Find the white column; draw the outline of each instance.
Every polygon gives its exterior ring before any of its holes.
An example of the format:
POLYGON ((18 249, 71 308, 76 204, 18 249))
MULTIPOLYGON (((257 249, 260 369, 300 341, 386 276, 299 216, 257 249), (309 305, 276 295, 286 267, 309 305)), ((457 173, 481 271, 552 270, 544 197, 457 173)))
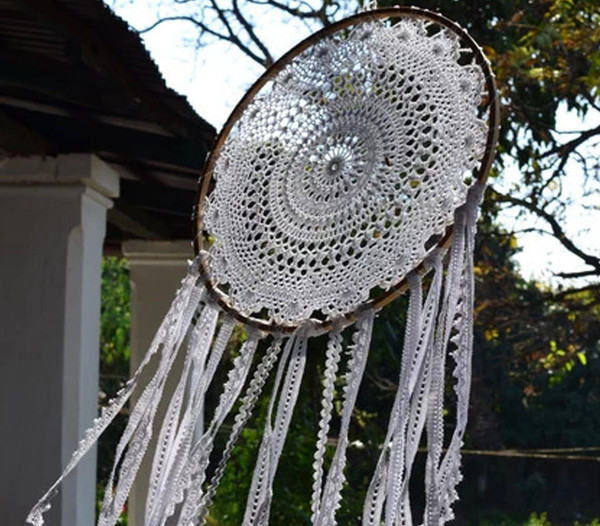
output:
MULTIPOLYGON (((187 261, 193 257, 191 241, 129 241, 122 244, 123 253, 129 261, 131 288, 131 352, 130 367, 132 373, 138 368, 151 341, 170 305, 181 282, 187 272, 187 261)), ((128 525, 133 526, 144 526, 144 511, 147 492, 147 481, 149 477, 155 446, 154 439, 149 447, 131 492, 128 503, 128 525)), ((166 384, 162 402, 157 412, 156 421, 161 423, 166 407, 165 400, 169 400, 174 390, 181 368, 182 360, 178 359, 166 384)), ((154 371, 150 366, 142 380, 142 386, 154 371)))
MULTIPOLYGON (((97 413, 101 260, 107 210, 119 191, 119 177, 98 158, 87 154, 75 154, 56 157, 13 159, 0 163, 0 420, 2 427, 0 438, 0 523, 22 525, 29 509, 61 473, 83 433, 97 413)), ((74 526, 92 525, 94 521, 96 460, 95 449, 68 479, 47 515, 47 525, 74 526)))

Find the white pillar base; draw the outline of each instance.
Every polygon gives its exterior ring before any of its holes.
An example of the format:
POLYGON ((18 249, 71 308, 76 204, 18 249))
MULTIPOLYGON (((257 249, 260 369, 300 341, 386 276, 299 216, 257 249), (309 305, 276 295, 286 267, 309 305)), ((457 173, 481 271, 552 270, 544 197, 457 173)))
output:
MULTIPOLYGON (((154 335, 174 298, 178 288, 187 271, 187 261, 193 257, 191 241, 129 241, 122 244, 123 253, 129 261, 131 288, 131 351, 130 366, 132 374, 139 366, 154 335)), ((147 487, 155 446, 154 436, 145 456, 136 480, 131 491, 128 503, 128 525, 133 526, 143 526, 147 487)), ((156 422, 161 422, 167 405, 163 400, 168 400, 175 389, 182 363, 179 357, 166 384, 164 394, 156 416, 156 422)), ((141 386, 146 382, 154 371, 150 367, 142 377, 141 386)))
MULTIPOLYGON (((0 512, 2 524, 23 524, 28 511, 61 473, 84 432, 97 414, 101 261, 107 209, 113 204, 109 198, 118 196, 119 177, 99 159, 86 153, 48 158, 11 159, 0 165, 0 418, 3 424, 0 452, 0 512)), ((94 523, 96 464, 93 450, 67 480, 47 517, 48 526, 82 526, 94 523)))

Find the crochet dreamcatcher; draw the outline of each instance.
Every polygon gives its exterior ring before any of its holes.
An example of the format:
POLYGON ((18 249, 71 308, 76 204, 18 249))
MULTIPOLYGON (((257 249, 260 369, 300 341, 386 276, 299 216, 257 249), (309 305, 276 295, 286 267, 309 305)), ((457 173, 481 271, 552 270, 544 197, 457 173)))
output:
POLYGON ((498 104, 493 75, 479 47, 463 29, 439 14, 414 8, 389 8, 364 12, 325 28, 294 48, 268 70, 245 95, 221 131, 201 179, 197 207, 196 257, 139 370, 93 423, 60 479, 31 511, 27 521, 38 526, 60 482, 93 445, 137 387, 141 391, 119 443, 98 524, 105 526, 116 524, 154 430, 158 430, 145 513, 145 525, 203 525, 228 460, 269 378, 273 376, 265 427, 248 496, 243 525, 268 525, 273 482, 301 383, 310 337, 328 333, 319 428, 316 438, 312 503, 312 525, 332 526, 341 501, 350 420, 368 356, 376 312, 400 294, 409 292, 408 310, 398 387, 384 443, 364 503, 362 525, 412 525, 409 483, 419 442, 426 435, 427 448, 424 525, 438 526, 451 519, 460 473, 460 450, 466 426, 471 373, 473 282, 473 248, 476 217, 497 139, 498 104), (236 325, 246 326, 247 338, 237 353, 216 407, 199 439, 193 431, 203 414, 206 394, 236 325), (453 434, 444 440, 443 410, 446 357, 450 356, 457 403, 453 434), (183 370, 162 422, 154 422, 167 377, 178 353, 185 353, 183 370), (343 386, 339 432, 331 462, 324 461, 333 410, 334 386, 343 386), (138 386, 139 373, 152 359, 159 363, 148 385, 138 386), (231 425, 225 447, 215 450, 215 437, 226 421, 231 425), (351 333, 350 345, 344 346, 344 331, 351 333), (347 369, 339 371, 343 353, 347 369))

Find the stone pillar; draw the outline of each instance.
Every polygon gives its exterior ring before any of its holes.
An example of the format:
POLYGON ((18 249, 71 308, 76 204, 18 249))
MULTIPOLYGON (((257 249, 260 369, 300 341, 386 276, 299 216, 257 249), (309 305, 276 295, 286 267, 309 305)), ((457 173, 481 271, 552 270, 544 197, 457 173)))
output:
MULTIPOLYGON (((0 162, 0 420, 2 427, 0 442, 0 523, 5 524, 23 524, 27 512, 61 473, 83 433, 97 414, 101 260, 107 210, 119 191, 119 176, 98 158, 88 154, 74 154, 55 157, 16 158, 0 162)), ((92 525, 94 520, 96 460, 95 449, 69 477, 46 516, 48 525, 73 526, 92 525)))
MULTIPOLYGON (((162 320, 173 300, 176 292, 187 271, 187 261, 193 257, 191 241, 133 241, 123 242, 122 249, 129 262, 131 287, 131 352, 130 365, 132 374, 138 367, 162 320)), ((128 525, 133 526, 143 526, 147 487, 155 446, 155 436, 146 453, 130 495, 128 503, 128 525)), ((166 384, 164 394, 156 416, 156 422, 161 422, 169 399, 175 388, 181 368, 183 353, 181 353, 166 384)), ((152 362, 142 378, 142 385, 149 379, 154 370, 152 362)), ((158 433, 159 426, 155 424, 155 435, 158 433)))

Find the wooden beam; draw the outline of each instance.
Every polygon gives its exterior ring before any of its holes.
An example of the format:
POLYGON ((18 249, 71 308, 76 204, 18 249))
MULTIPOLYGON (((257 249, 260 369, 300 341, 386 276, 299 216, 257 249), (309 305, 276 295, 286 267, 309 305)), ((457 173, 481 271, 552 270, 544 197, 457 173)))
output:
POLYGON ((186 217, 191 217, 193 209, 195 197, 195 191, 172 188, 147 182, 127 180, 121 179, 121 198, 131 204, 148 211, 168 214, 173 216, 186 217))
POLYGON ((173 233, 164 222, 159 221, 150 214, 134 206, 128 204, 120 200, 117 200, 114 207, 108 211, 107 218, 107 222, 115 226, 123 232, 137 238, 148 240, 167 240, 173 238, 173 233))
POLYGON ((49 145, 47 140, 32 130, 11 118, 0 108, 0 151, 14 155, 21 155, 46 154, 49 148, 49 145))

